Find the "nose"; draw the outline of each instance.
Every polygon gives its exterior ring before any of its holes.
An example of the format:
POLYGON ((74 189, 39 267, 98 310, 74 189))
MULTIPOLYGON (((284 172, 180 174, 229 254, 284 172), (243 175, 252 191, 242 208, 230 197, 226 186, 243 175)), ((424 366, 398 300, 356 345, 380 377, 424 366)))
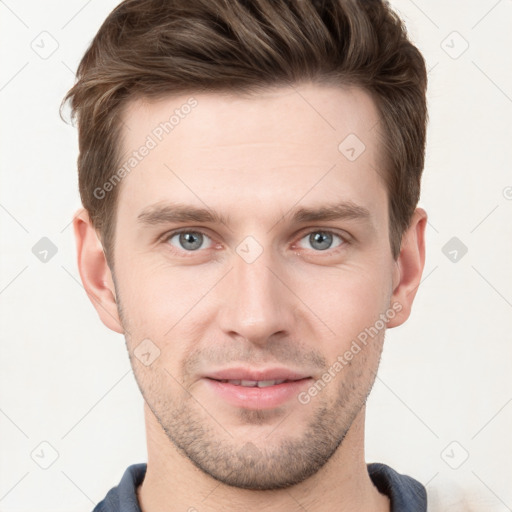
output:
POLYGON ((294 322, 293 313, 297 305, 293 302, 297 300, 288 287, 284 263, 280 263, 272 255, 270 250, 265 250, 252 262, 235 252, 232 262, 233 267, 227 278, 223 280, 220 300, 219 325, 226 336, 245 338, 248 342, 258 345, 265 345, 271 339, 277 335, 289 334, 294 322))

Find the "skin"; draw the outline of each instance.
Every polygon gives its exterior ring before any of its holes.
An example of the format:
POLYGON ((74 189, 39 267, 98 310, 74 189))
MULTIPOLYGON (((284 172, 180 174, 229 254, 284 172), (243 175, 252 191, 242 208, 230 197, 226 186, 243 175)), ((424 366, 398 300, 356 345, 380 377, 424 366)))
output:
MULTIPOLYGON (((98 237, 85 210, 80 210, 74 221, 80 274, 85 288, 104 325, 125 336, 133 371, 144 398, 149 468, 137 494, 143 512, 188 510, 209 511, 328 511, 337 510, 390 511, 389 499, 374 488, 367 471, 364 455, 365 402, 376 376, 386 328, 380 330, 307 405, 294 398, 277 407, 259 411, 231 405, 215 394, 202 378, 205 372, 240 365, 253 368, 280 366, 297 369, 318 380, 360 334, 396 303, 402 308, 387 322, 387 329, 403 324, 409 316, 424 266, 426 212, 418 207, 404 236, 398 261, 393 260, 389 240, 387 194, 379 166, 382 149, 378 133, 378 112, 370 96, 362 90, 304 83, 299 86, 270 89, 253 97, 208 93, 194 94, 198 104, 120 183, 113 275, 107 264, 98 237), (169 223, 143 227, 136 218, 143 209, 162 200, 209 208, 230 217, 230 223, 169 223), (351 201, 370 210, 369 220, 343 219, 297 224, 289 220, 297 207, 316 207, 339 201, 351 201), (355 161, 349 161, 337 148, 349 133, 355 133, 367 148, 355 161), (250 264, 235 251, 247 236, 253 236, 263 253, 250 264), (133 353, 145 338, 161 351, 151 364, 145 366, 133 353), (178 228, 206 234, 197 250, 170 232, 178 228), (335 234, 322 245, 308 236, 328 229, 335 234)), ((127 154, 140 146, 155 127, 192 95, 181 95, 154 101, 133 100, 125 109, 123 149, 127 154)))

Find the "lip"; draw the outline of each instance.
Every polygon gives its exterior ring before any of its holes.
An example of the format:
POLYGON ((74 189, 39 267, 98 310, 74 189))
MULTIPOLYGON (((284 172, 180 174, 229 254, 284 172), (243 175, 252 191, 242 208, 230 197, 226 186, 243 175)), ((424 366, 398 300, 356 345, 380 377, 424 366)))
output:
POLYGON ((253 410, 273 409, 285 404, 298 395, 302 389, 310 385, 312 377, 299 372, 284 368, 262 369, 233 368, 210 373, 202 379, 210 391, 217 397, 235 407, 253 410), (225 380, 246 380, 253 381, 284 380, 288 381, 282 383, 260 388, 243 386, 220 381, 225 380))
POLYGON ((204 376, 204 377, 216 380, 247 380, 254 381, 277 380, 287 380, 294 381, 311 377, 311 375, 292 370, 287 368, 279 367, 263 369, 237 367, 235 368, 227 369, 211 372, 204 376))

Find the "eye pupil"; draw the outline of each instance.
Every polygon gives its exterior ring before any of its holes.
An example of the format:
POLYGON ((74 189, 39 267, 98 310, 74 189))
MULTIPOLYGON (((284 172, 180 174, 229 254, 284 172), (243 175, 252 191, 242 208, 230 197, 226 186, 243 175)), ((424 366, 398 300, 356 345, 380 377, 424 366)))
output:
POLYGON ((318 232, 311 235, 310 236, 310 241, 312 246, 319 250, 325 250, 329 248, 332 243, 332 235, 322 232, 318 232), (317 243, 321 243, 319 244, 325 243, 326 240, 327 242, 327 246, 319 247, 314 245, 317 243))
POLYGON ((201 237, 203 236, 199 233, 191 232, 187 232, 185 233, 180 233, 179 240, 181 245, 185 248, 191 250, 195 250, 201 247, 202 243, 201 237), (192 244, 192 247, 189 245, 186 244, 192 244))

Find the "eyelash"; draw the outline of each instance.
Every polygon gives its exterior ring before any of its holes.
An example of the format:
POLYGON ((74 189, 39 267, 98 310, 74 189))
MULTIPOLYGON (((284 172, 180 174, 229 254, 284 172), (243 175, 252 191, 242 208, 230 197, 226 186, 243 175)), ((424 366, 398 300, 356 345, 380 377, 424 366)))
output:
MULTIPOLYGON (((160 237, 161 243, 166 243, 170 250, 174 253, 186 254, 186 257, 191 257, 200 252, 204 251, 202 248, 195 251, 188 251, 184 250, 180 251, 174 247, 167 243, 173 237, 182 233, 196 233, 201 234, 213 241, 213 239, 206 232, 193 228, 191 229, 184 229, 174 230, 166 233, 160 237)), ((316 228, 304 233, 299 239, 299 241, 314 233, 323 233, 339 237, 342 241, 341 244, 333 249, 327 249, 324 251, 312 251, 321 255, 330 255, 338 253, 351 243, 350 237, 344 236, 334 231, 330 230, 316 228)))

